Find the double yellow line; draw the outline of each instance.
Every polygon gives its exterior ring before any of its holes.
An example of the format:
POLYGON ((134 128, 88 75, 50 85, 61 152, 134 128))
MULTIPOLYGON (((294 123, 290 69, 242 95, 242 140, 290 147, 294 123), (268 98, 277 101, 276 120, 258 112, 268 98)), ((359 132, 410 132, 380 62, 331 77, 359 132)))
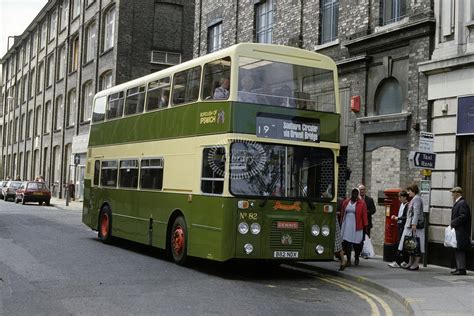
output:
POLYGON ((377 296, 363 289, 353 285, 349 283, 344 282, 333 277, 328 276, 322 277, 312 275, 312 277, 318 279, 322 281, 336 285, 344 289, 345 290, 350 291, 354 293, 366 301, 370 306, 372 310, 372 315, 377 316, 381 315, 377 302, 382 308, 385 316, 393 316, 392 308, 387 304, 384 300, 377 296))

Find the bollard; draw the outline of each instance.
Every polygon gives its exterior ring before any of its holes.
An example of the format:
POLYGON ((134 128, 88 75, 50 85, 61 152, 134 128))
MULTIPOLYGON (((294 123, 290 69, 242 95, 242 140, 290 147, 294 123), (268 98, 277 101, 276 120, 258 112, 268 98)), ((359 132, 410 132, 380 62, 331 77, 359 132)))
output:
POLYGON ((66 200, 66 204, 64 205, 68 206, 69 204, 69 196, 68 187, 66 184, 65 192, 66 200))

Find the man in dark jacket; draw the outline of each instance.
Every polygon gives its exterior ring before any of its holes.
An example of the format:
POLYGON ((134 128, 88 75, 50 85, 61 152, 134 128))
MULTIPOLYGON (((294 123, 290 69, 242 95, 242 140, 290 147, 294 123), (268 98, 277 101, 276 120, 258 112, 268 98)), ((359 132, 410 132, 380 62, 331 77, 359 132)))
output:
POLYGON ((366 232, 369 237, 371 236, 370 233, 371 228, 373 227, 372 222, 372 215, 375 214, 376 210, 375 204, 373 199, 370 196, 366 195, 366 187, 362 184, 361 183, 358 187, 360 194, 361 198, 365 201, 367 207, 368 217, 368 227, 366 232))
POLYGON ((455 250, 456 270, 450 273, 454 275, 466 275, 466 251, 471 248, 471 242, 470 238, 471 234, 471 215, 469 206, 462 195, 463 191, 461 187, 455 187, 451 190, 454 203, 451 216, 451 227, 455 229, 456 234, 457 246, 455 250))

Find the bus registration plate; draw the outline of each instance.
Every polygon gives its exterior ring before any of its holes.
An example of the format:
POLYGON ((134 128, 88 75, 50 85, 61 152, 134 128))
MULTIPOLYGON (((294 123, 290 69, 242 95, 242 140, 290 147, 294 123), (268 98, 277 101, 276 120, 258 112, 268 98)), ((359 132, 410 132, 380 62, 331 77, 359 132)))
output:
POLYGON ((274 251, 274 258, 298 258, 299 253, 296 251, 274 251))

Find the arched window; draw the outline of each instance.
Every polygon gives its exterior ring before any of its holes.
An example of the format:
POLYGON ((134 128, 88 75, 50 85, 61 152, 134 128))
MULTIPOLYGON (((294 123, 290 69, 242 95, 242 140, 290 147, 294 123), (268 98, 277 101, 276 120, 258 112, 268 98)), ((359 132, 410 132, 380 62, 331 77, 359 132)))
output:
POLYGON ((387 114, 400 113, 402 110, 402 96, 401 87, 399 83, 395 78, 391 77, 383 80, 377 89, 375 96, 375 107, 377 115, 383 115, 387 114))

